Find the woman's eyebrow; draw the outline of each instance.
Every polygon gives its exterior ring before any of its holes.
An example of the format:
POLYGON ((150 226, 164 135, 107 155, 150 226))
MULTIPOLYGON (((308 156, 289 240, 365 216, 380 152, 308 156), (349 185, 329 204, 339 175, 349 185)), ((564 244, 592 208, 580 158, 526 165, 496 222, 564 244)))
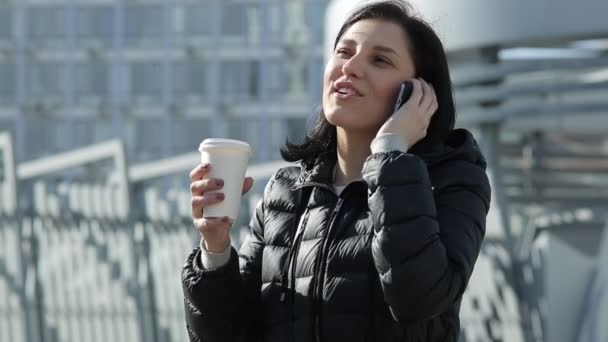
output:
MULTIPOLYGON (((376 50, 382 52, 395 54, 395 55, 399 56, 399 54, 393 49, 389 47, 381 45, 376 45, 371 49, 376 50)), ((357 43, 355 40, 351 39, 343 39, 340 41, 344 44, 349 45, 356 45, 357 43)))
POLYGON ((389 47, 378 45, 377 45, 372 48, 375 50, 376 50, 387 53, 392 53, 398 56, 400 55, 396 52, 396 51, 389 47))

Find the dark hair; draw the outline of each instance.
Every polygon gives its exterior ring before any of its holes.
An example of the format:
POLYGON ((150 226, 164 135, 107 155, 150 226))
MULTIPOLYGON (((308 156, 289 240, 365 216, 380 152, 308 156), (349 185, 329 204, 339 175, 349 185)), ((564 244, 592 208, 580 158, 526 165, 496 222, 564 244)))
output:
MULTIPOLYGON (((425 21, 411 13, 413 8, 405 1, 391 0, 377 2, 369 3, 357 8, 346 20, 337 34, 334 44, 334 48, 347 30, 358 21, 368 19, 379 19, 391 22, 400 26, 407 35, 411 43, 410 49, 414 62, 416 77, 420 77, 434 86, 437 98, 438 108, 431 121, 426 137, 411 147, 408 152, 422 156, 426 153, 432 151, 434 146, 443 142, 449 131, 454 127, 455 117, 455 109, 452 88, 447 59, 442 43, 432 28, 425 21)), ((283 158, 289 162, 301 161, 308 164, 323 155, 335 154, 337 141, 336 127, 328 122, 322 109, 313 128, 307 134, 301 144, 295 144, 287 141, 280 151, 283 158)))

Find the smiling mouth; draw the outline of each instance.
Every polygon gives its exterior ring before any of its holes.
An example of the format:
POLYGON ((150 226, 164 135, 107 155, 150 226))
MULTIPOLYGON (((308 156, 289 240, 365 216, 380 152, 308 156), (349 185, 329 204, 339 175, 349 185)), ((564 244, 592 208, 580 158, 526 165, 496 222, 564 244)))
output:
POLYGON ((355 89, 349 88, 344 88, 339 88, 335 90, 336 95, 341 98, 360 97, 361 95, 355 89))

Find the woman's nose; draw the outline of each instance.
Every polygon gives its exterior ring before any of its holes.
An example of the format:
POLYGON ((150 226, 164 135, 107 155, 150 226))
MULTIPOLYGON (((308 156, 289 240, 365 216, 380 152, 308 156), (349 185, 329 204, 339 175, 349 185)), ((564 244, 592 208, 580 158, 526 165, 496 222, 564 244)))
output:
POLYGON ((362 63, 361 58, 357 55, 353 55, 352 57, 345 62, 342 66, 342 72, 346 75, 355 77, 360 78, 363 76, 364 72, 364 67, 362 63))

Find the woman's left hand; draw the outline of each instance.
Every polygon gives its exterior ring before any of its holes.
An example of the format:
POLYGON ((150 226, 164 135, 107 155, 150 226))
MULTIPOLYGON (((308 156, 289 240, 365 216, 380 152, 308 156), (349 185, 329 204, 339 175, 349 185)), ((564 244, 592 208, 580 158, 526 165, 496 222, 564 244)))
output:
POLYGON ((411 79, 413 86, 413 91, 408 101, 383 124, 377 133, 377 135, 389 133, 397 134, 401 136, 408 147, 411 147, 426 136, 431 119, 437 110, 438 106, 436 95, 433 87, 421 78, 411 79))

